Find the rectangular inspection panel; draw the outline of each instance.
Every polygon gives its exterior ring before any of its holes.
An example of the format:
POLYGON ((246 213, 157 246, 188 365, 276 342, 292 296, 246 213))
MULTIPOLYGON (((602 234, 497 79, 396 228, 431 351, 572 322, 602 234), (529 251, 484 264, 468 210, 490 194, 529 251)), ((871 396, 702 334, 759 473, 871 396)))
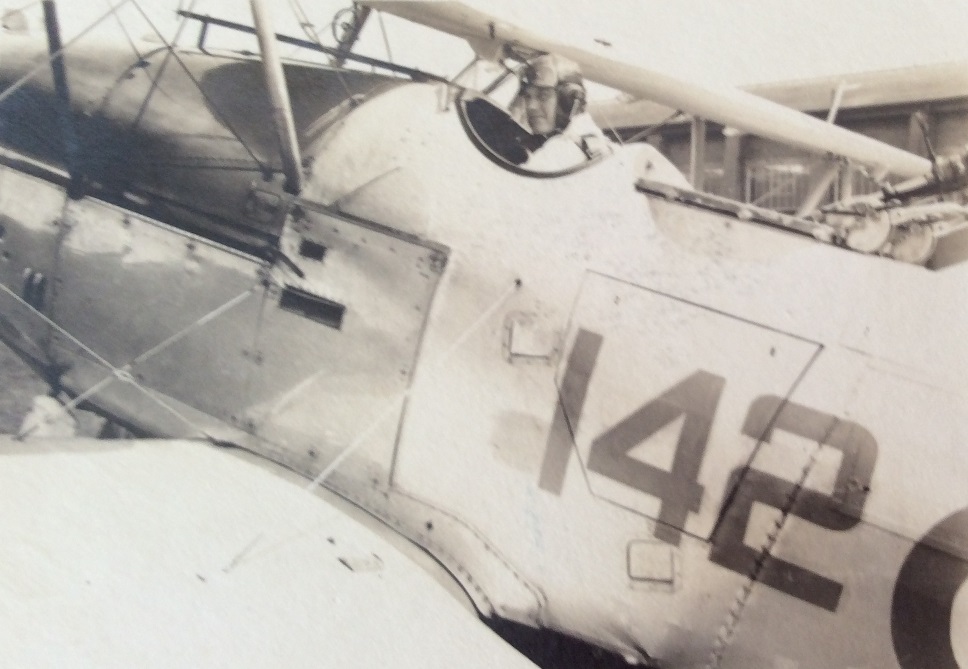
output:
MULTIPOLYGON (((749 461, 759 440, 743 433, 745 417, 760 395, 786 396, 819 350, 815 343, 661 293, 595 273, 588 272, 572 316, 572 326, 558 378, 563 398, 574 392, 567 374, 571 367, 590 370, 583 404, 567 408, 583 473, 569 474, 569 485, 588 485, 601 502, 615 504, 659 521, 655 537, 677 545, 682 532, 709 539, 725 499, 731 470, 749 461), (589 360, 574 360, 577 349, 586 350, 589 360), (600 338, 600 344, 590 347, 581 343, 600 338)), ((553 490, 558 482, 544 479, 541 487, 553 490)), ((556 471, 552 462, 546 471, 556 471)))
POLYGON ((669 544, 652 541, 631 541, 628 546, 628 555, 627 559, 628 575, 632 582, 645 585, 662 585, 670 588, 675 585, 675 565, 674 550, 669 544))
POLYGON ((442 247, 363 221, 306 209, 294 215, 281 237, 282 252, 297 266, 302 276, 282 265, 275 267, 275 284, 265 303, 258 335, 259 366, 253 386, 253 402, 246 416, 258 434, 276 444, 287 464, 310 476, 316 476, 338 453, 361 440, 347 469, 363 462, 368 480, 387 481, 401 416, 431 302, 445 263, 446 251, 442 247))

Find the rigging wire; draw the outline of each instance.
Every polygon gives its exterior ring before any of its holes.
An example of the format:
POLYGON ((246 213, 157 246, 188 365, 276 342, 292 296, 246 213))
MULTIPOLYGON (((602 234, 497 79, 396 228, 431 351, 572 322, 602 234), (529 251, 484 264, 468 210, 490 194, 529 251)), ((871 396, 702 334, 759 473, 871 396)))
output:
POLYGON ((632 143, 646 138, 650 135, 653 134, 681 116, 685 116, 681 110, 677 110, 656 124, 654 124, 643 129, 636 133, 627 140, 628 143, 632 143))
POLYGON ((32 0, 21 6, 8 11, 12 13, 22 12, 36 5, 40 5, 43 0, 32 0))
MULTIPOLYGON (((154 391, 140 384, 131 371, 135 366, 143 363, 167 349, 193 332, 237 306, 253 295, 260 285, 261 280, 247 290, 213 309, 127 363, 121 366, 116 366, 95 351, 13 291, 4 284, 0 282, 0 290, 6 293, 39 317, 43 321, 75 345, 101 365, 110 371, 109 375, 89 387, 66 404, 59 409, 66 414, 115 381, 123 381, 132 385, 157 404, 183 422, 190 428, 203 437, 212 440, 212 436, 158 396, 154 391)), ((21 440, 30 436, 33 431, 42 426, 40 422, 16 437, 21 440)))
MULTIPOLYGON (((180 16, 180 11, 193 12, 195 8, 202 0, 179 0, 179 7, 175 14, 176 16, 180 16)), ((184 23, 180 22, 176 28, 172 37, 171 42, 172 46, 178 46, 181 35, 187 22, 184 23)))
MULTIPOLYGON (((369 425, 357 434, 350 444, 345 447, 305 488, 308 492, 320 485, 351 455, 366 441, 385 420, 393 415, 399 404, 408 400, 414 392, 414 386, 412 385, 405 390, 387 401, 382 410, 370 421, 369 425)), ((479 317, 464 330, 437 358, 426 365, 426 373, 429 374, 436 371, 444 365, 458 349, 494 315, 521 287, 521 281, 517 280, 498 296, 490 306, 480 313, 479 317)))
MULTIPOLYGON (((271 169, 259 159, 225 115, 219 109, 215 102, 206 92, 198 80, 178 54, 172 42, 168 41, 136 0, 130 0, 154 32, 194 85, 218 119, 235 137, 263 173, 268 175, 277 170, 271 169)), ((184 18, 182 24, 186 22, 188 18, 184 18)))
POLYGON ((387 32, 386 29, 382 11, 376 11, 387 55, 388 62, 393 63, 393 59, 387 32))
POLYGON ((134 0, 123 0, 113 7, 109 11, 102 15, 73 38, 65 43, 60 49, 46 58, 34 68, 26 73, 22 77, 12 84, 0 94, 0 104, 6 100, 39 74, 49 68, 51 61, 64 54, 70 48, 89 33, 101 23, 113 15, 125 5, 134 2, 134 0))
MULTIPOLYGON (((139 61, 143 60, 143 54, 140 52, 121 18, 119 14, 115 12, 114 16, 121 30, 125 36, 134 53, 138 57, 139 61)), ((104 0, 104 3, 110 7, 110 0, 104 0)))
MULTIPOLYGON (((344 67, 340 66, 334 69, 338 80, 343 88, 348 97, 352 97, 354 94, 343 74, 344 67)), ((331 32, 335 33, 337 23, 342 12, 337 12, 327 26, 331 32)), ((308 17, 302 7, 300 0, 290 0, 298 9, 299 13, 308 20, 308 17)), ((317 45, 323 46, 322 42, 318 34, 313 34, 312 39, 317 45)), ((330 64, 336 64, 336 56, 330 56, 330 64)), ((309 25, 312 25, 310 21, 309 25)))
MULTIPOLYGON (((309 37, 311 42, 323 47, 319 32, 309 29, 314 25, 310 20, 299 0, 288 0, 291 7, 297 20, 300 24, 305 34, 309 37)), ((334 70, 338 80, 349 98, 353 97, 353 92, 343 75, 343 67, 335 67, 334 70)), ((336 24, 343 10, 334 14, 334 17, 327 27, 335 34, 336 24)), ((335 56, 330 56, 329 62, 331 64, 335 63, 335 56)))
MULTIPOLYGON (((319 32, 314 29, 314 25, 299 2, 298 0, 288 0, 288 3, 305 35, 314 43, 321 44, 319 32)), ((335 24, 335 17, 333 22, 335 24)))
MULTIPOLYGON (((165 55, 159 66, 156 74, 152 80, 152 85, 142 101, 140 108, 131 125, 132 129, 136 128, 140 123, 149 106, 150 102, 159 86, 161 81, 173 55, 173 51, 169 49, 165 51, 165 55)), ((187 24, 187 19, 182 19, 179 24, 172 41, 173 45, 180 37, 182 31, 187 24)), ((196 0, 189 0, 189 10, 194 7, 196 0)))
MULTIPOLYGON (((288 0, 289 7, 293 14, 296 18, 304 35, 312 42, 318 45, 320 42, 313 23, 311 22, 306 14, 299 5, 292 0, 288 0)), ((301 50, 299 46, 295 46, 288 52, 288 57, 292 57, 301 50)))
MULTIPOLYGON (((610 131, 617 139, 619 144, 624 147, 626 145, 626 141, 622 137, 618 130, 616 124, 612 123, 610 119, 606 118, 604 114, 599 109, 599 115, 605 122, 606 129, 610 131)), ((630 142, 634 141, 631 138, 629 141, 630 142)))
MULTIPOLYGON (((365 427, 357 433, 349 444, 343 448, 319 474, 303 488, 309 493, 326 481, 352 454, 367 443, 367 441, 384 422, 395 415, 400 405, 409 400, 416 390, 412 384, 403 391, 385 400, 365 427)), ((436 372, 465 344, 468 339, 482 328, 522 286, 520 280, 515 280, 508 288, 495 298, 495 300, 442 351, 437 358, 429 362, 423 367, 428 375, 436 372)), ((244 547, 234 554, 231 560, 221 569, 226 574, 243 562, 268 532, 263 530, 250 540, 244 547)), ((309 385, 304 383, 299 385, 303 389, 309 385)))

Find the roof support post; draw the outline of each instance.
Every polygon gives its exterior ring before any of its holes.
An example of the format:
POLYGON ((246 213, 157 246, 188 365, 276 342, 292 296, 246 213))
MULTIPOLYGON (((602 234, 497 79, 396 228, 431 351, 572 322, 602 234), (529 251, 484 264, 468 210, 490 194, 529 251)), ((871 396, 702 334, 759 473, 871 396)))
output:
POLYGON ((819 173, 812 174, 810 190, 794 216, 799 217, 804 217, 816 210, 821 205, 831 186, 837 180, 841 173, 841 163, 837 160, 831 158, 819 173))
POLYGON ((298 194, 302 189, 303 183, 300 154, 290 100, 281 63, 276 46, 276 39, 269 15, 262 0, 251 0, 251 7, 260 47, 267 86, 271 101, 273 118, 280 146, 280 153, 285 179, 284 189, 289 193, 298 194))
POLYGON ((704 186, 705 168, 706 136, 706 120, 699 117, 693 117, 691 124, 690 159, 689 170, 689 180, 695 190, 702 190, 704 186))
POLYGON ((723 196, 736 200, 743 199, 744 169, 744 150, 747 136, 741 131, 728 126, 723 128, 724 144, 723 171, 723 196))
POLYGON ((839 190, 839 197, 840 201, 848 201, 854 197, 854 176, 856 172, 855 168, 848 162, 844 166, 840 173, 839 190))

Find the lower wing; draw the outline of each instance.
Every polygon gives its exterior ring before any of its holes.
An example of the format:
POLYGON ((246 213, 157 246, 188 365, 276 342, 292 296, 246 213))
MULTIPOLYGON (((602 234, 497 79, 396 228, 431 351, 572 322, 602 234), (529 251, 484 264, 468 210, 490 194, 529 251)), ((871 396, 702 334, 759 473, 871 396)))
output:
POLYGON ((8 666, 172 667, 228 666, 439 667, 533 667, 470 614, 426 572, 385 541, 317 493, 263 464, 203 443, 184 441, 114 441, 87 439, 37 439, 22 443, 5 437, 0 442, 0 643, 8 666))

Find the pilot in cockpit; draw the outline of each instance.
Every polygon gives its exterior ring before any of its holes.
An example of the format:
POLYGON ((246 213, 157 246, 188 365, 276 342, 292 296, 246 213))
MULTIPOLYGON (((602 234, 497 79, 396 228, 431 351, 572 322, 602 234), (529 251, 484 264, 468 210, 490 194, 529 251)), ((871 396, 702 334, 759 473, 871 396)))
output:
POLYGON ((586 91, 578 64, 555 54, 547 54, 533 58, 526 63, 521 74, 519 92, 510 105, 511 114, 535 136, 537 148, 528 147, 531 155, 524 167, 537 170, 560 170, 583 163, 587 160, 611 153, 612 145, 586 111, 586 91))

